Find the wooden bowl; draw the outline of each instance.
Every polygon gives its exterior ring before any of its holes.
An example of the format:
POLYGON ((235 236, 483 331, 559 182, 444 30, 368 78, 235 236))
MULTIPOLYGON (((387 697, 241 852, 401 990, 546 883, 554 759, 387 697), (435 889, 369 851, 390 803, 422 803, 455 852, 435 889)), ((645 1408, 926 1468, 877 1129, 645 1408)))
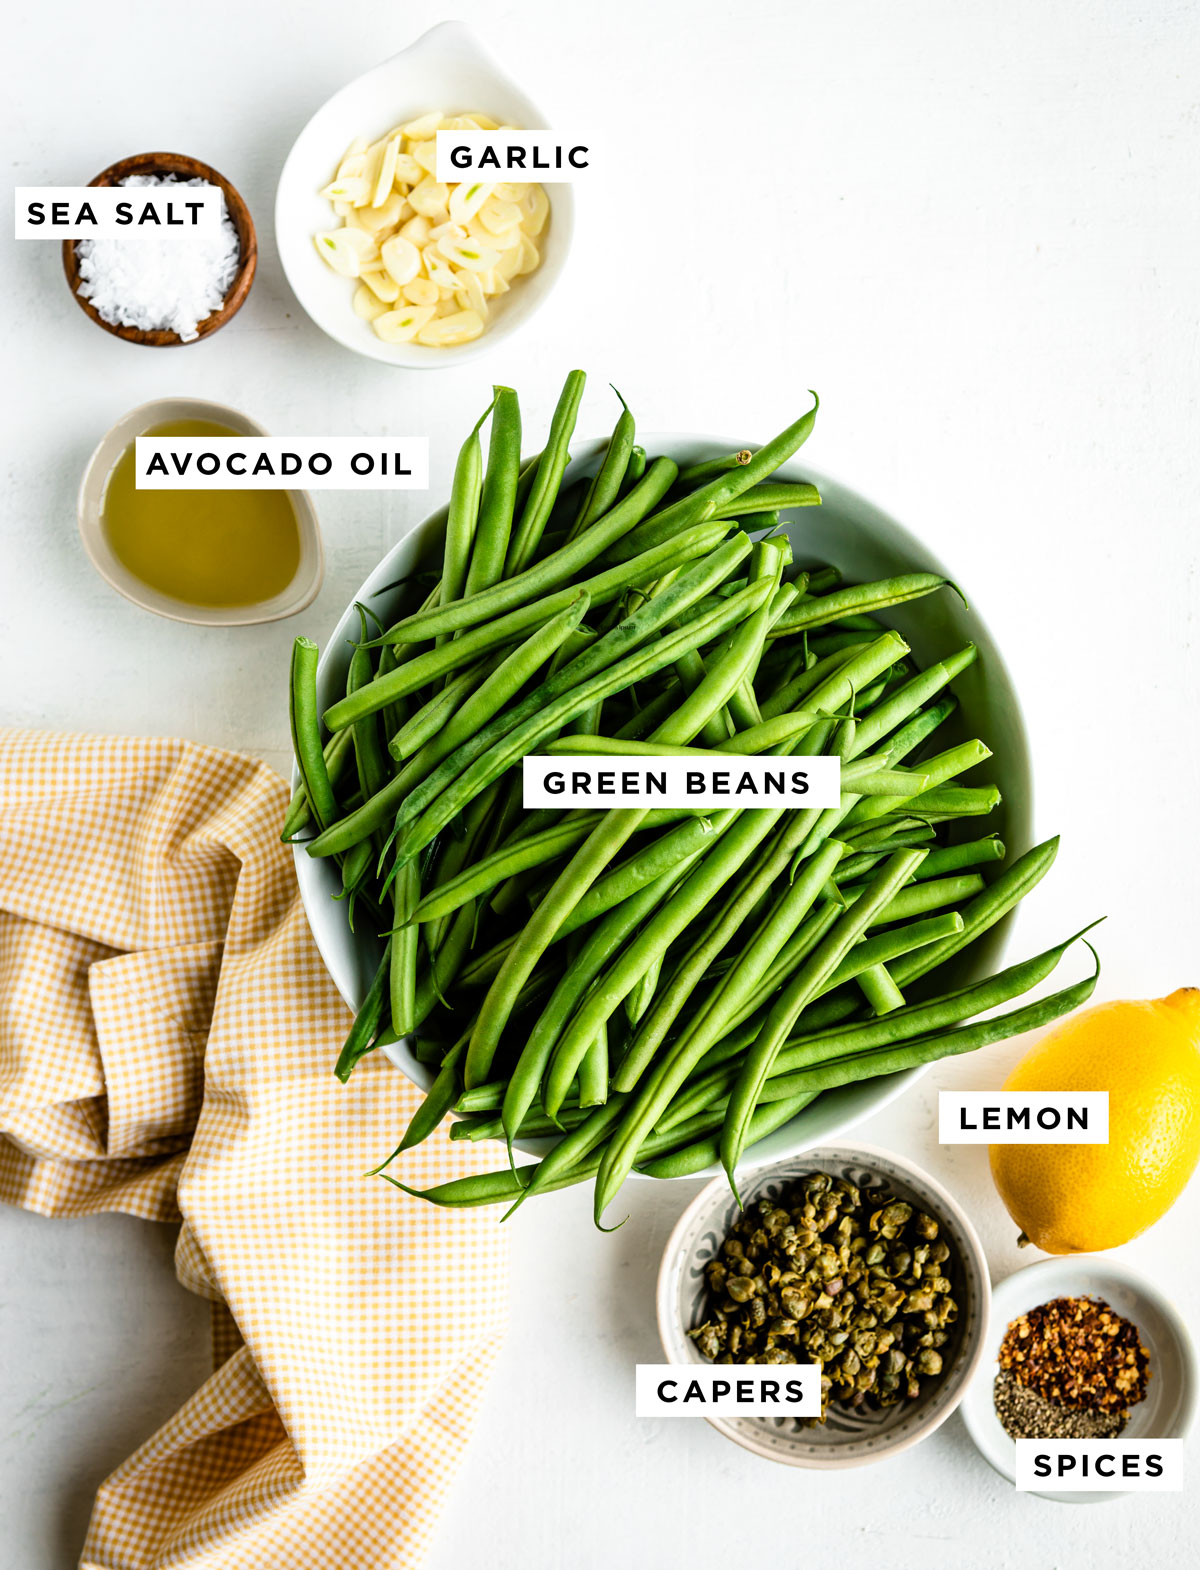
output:
MULTIPOLYGON (((197 337, 186 342, 197 342, 219 330, 237 313, 249 292, 256 271, 257 243, 253 220, 240 194, 218 171, 195 159, 179 154, 154 152, 131 156, 111 165, 88 183, 93 186, 113 186, 131 176, 155 176, 172 175, 182 180, 199 179, 221 188, 239 240, 240 258, 237 272, 221 306, 197 324, 197 337)), ((74 239, 63 241, 63 265, 73 298, 89 318, 106 331, 129 342, 155 347, 177 346, 185 341, 174 331, 160 329, 148 330, 107 322, 88 299, 78 293, 81 277, 74 239)))

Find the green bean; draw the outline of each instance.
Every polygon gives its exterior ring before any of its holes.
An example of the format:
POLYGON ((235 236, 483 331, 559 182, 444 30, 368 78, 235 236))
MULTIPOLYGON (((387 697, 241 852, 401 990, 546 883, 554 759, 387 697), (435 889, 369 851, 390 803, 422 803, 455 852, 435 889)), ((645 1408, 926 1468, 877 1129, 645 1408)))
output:
POLYGON ((452 601, 461 597, 465 588, 478 519, 483 476, 483 462, 479 432, 496 405, 494 396, 492 402, 484 412, 461 448, 455 467, 448 510, 443 557, 441 600, 452 601))
POLYGON ((697 521, 712 518, 719 509, 725 507, 771 474, 803 445, 813 429, 819 407, 819 400, 813 392, 814 403, 812 409, 753 454, 749 462, 720 474, 704 485, 672 504, 650 521, 660 538, 662 529, 679 531, 697 521))
POLYGON ((648 883, 655 882, 664 874, 695 855, 706 853, 736 817, 737 809, 727 809, 705 817, 690 816, 600 878, 583 897, 563 925, 562 935, 567 935, 624 901, 648 883))
MULTIPOLYGON (((668 566, 716 557, 725 525, 701 524, 693 534, 574 586, 559 591, 463 635, 452 644, 419 655, 329 709, 324 717, 327 726, 336 731, 367 713, 419 689, 495 647, 509 643, 532 627, 540 625, 575 601, 580 591, 588 594, 593 606, 609 602, 632 582, 653 580, 668 566)), ((625 623, 613 631, 623 633, 625 623)), ((596 639, 598 647, 605 639, 596 639)))
POLYGON ((307 638, 297 636, 293 645, 290 688, 290 717, 294 754, 312 815, 319 829, 323 830, 337 818, 337 807, 325 760, 317 709, 316 676, 319 653, 317 645, 307 638))
POLYGON ((825 596, 806 598, 772 630, 772 636, 791 635, 801 630, 839 620, 848 614, 884 608, 925 596, 948 584, 949 580, 935 573, 910 573, 870 583, 843 588, 825 596))
MULTIPOLYGON (((442 631, 460 632, 534 603, 574 580, 582 569, 596 561, 608 543, 630 530, 639 517, 665 493, 673 476, 675 466, 666 458, 656 460, 635 491, 594 524, 589 531, 518 573, 469 597, 421 611, 393 625, 384 636, 389 641, 410 642, 424 640, 442 631)), ((613 580, 623 589, 631 580, 627 574, 613 580)), ((589 588, 587 581, 578 587, 589 588)), ((629 552, 630 559, 639 552, 629 552)))
POLYGON ((843 580, 843 575, 839 569, 831 565, 826 565, 816 568, 810 569, 808 575, 809 579, 808 592, 813 595, 822 595, 839 586, 843 580))
MULTIPOLYGON (((854 655, 855 650, 841 650, 807 666, 795 676, 776 686, 768 697, 759 699, 760 709, 765 719, 793 709, 835 671, 843 667, 854 655)), ((763 656, 766 661, 772 646, 768 643, 768 655, 763 656)), ((864 642, 859 648, 868 647, 864 642)))
MULTIPOLYGON (((810 907, 843 849, 833 841, 817 853, 806 869, 790 884, 769 915, 747 941, 738 960, 671 1051, 670 1057, 647 1081, 607 1155, 603 1178, 597 1185, 597 1219, 603 1213, 602 1192, 609 1198, 626 1175, 633 1151, 658 1118, 685 1077, 722 1032, 722 1020, 738 1008, 772 963, 810 907)), ((699 975, 728 942, 752 908, 784 870, 811 823, 813 812, 801 810, 751 877, 733 896, 681 967, 680 976, 699 975)), ((638 1037, 630 1044, 617 1079, 618 1088, 637 1084, 677 1010, 680 987, 676 978, 638 1037)), ((748 838, 762 840, 764 833, 758 826, 743 831, 748 838)), ((775 820, 779 814, 761 809, 750 817, 775 820)), ((726 838, 733 842, 742 826, 739 822, 726 838)))
POLYGON ((392 935, 390 971, 390 1008, 392 1028, 401 1039, 411 1032, 416 1022, 417 992, 418 926, 411 924, 413 912, 420 899, 419 870, 416 862, 410 862, 401 870, 394 883, 394 920, 397 930, 392 935))
MULTIPOLYGON (((465 1078, 469 1086, 486 1076, 518 992, 537 960, 609 860, 646 818, 646 811, 617 811, 606 814, 542 899, 504 961, 486 997, 468 1049, 465 1078)), ((698 728, 745 668, 748 649, 753 650, 753 640, 738 636, 701 685, 662 728, 663 739, 684 741, 698 728)), ((773 580, 763 577, 704 618, 673 635, 693 638, 706 620, 713 619, 714 634, 737 618, 734 612, 747 611, 751 628, 769 598, 773 580)), ((543 1105, 552 1117, 565 1097, 566 1089, 580 1063, 579 1056, 570 1064, 570 1072, 555 1067, 566 1060, 568 1050, 561 1040, 551 1070, 543 1105)), ((587 1052, 600 1035, 601 1021, 579 1052, 587 1052)), ((660 663, 671 640, 669 636, 656 650, 660 663)), ((397 845, 397 857, 404 854, 404 836, 397 845)))
POLYGON ((420 1144, 438 1128, 453 1106, 461 1079, 459 1065, 465 1049, 466 1038, 462 1037, 447 1053, 428 1091, 410 1121, 401 1142, 387 1161, 368 1175, 377 1175, 401 1153, 420 1144))
POLYGON ((569 448, 586 379, 584 371, 574 369, 568 375, 553 416, 547 445, 541 457, 531 491, 512 538, 504 568, 504 575, 510 578, 521 572, 531 559, 540 542, 569 459, 569 448))
POLYGON ((606 1020, 586 1050, 579 1064, 579 1094, 581 1107, 589 1108, 605 1104, 608 1098, 609 1066, 608 1023, 606 1020))
MULTIPOLYGON (((552 937, 589 885, 640 824, 642 812, 618 810, 605 815, 574 854, 517 937, 484 999, 468 1048, 464 1075, 467 1088, 486 1080, 504 1029, 521 989, 552 937)), ((547 1112, 552 1115, 557 1109, 545 1102, 547 1112)))
MULTIPOLYGON (((521 420, 517 394, 512 388, 497 386, 492 410, 487 463, 482 483, 477 521, 464 588, 465 596, 475 596, 488 589, 502 577, 512 526, 518 478, 520 472, 521 420)), ((443 626, 435 631, 456 631, 457 626, 443 626)))
POLYGON ((400 763, 417 753, 425 743, 438 734, 456 711, 463 698, 478 685, 482 675, 495 668, 501 656, 494 655, 467 667, 447 680, 446 685, 413 714, 389 741, 388 752, 395 761, 400 763))
POLYGON ((780 715, 727 737, 715 749, 668 745, 619 737, 562 735, 548 743, 545 750, 554 755, 607 755, 652 757, 691 756, 710 759, 714 754, 757 755, 794 740, 814 725, 821 716, 807 711, 780 715))
POLYGON ((911 810, 933 822, 951 818, 986 815, 995 809, 1001 799, 999 790, 995 786, 973 787, 936 786, 927 790, 911 800, 911 810))
POLYGON ((724 474, 732 469, 744 467, 750 462, 754 455, 752 449, 744 448, 736 452, 694 464, 680 471, 678 484, 691 487, 724 474))
POLYGON ((656 884, 645 886, 608 913, 597 925, 559 981, 551 997, 532 1028, 508 1082, 503 1104, 503 1126, 509 1134, 519 1126, 538 1093, 545 1066, 569 1015, 601 969, 647 915, 655 909, 690 867, 689 863, 665 873, 656 884))
POLYGON ((939 876, 963 868, 1006 859, 1006 848, 998 836, 993 835, 982 839, 951 846, 931 851, 916 875, 921 880, 939 876))
MULTIPOLYGON (((919 879, 899 892, 875 918, 875 924, 879 925, 907 920, 947 905, 954 905, 983 891, 986 886, 982 877, 976 874, 963 874, 939 879, 919 879)), ((856 897, 862 890, 846 888, 842 893, 847 897, 856 897)))
POLYGON ((855 745, 862 751, 873 751, 878 743, 931 699, 974 661, 977 655, 976 646, 968 644, 965 648, 921 672, 899 689, 869 715, 863 715, 855 745))
POLYGON ((479 897, 520 872, 543 865, 576 845, 590 832, 586 823, 563 822, 537 834, 504 845, 487 857, 472 863, 454 877, 440 882, 426 894, 413 914, 413 919, 418 922, 433 921, 446 916, 470 899, 479 897))
MULTIPOLYGON (((336 787, 354 755, 352 729, 346 729, 333 734, 322 750, 331 787, 336 787)), ((313 820, 305 788, 301 783, 293 794, 281 830, 280 839, 286 844, 313 820)))
POLYGON ((540 452, 523 461, 518 480, 516 496, 516 510, 522 510, 526 504, 542 459, 542 453, 540 452))
POLYGON ((1095 963, 1094 973, 1086 980, 1018 1010, 956 1030, 949 1031, 814 1066, 773 1081, 773 1092, 797 1094, 818 1092, 869 1078, 902 1071, 949 1056, 959 1055, 1050 1023, 1089 1000, 1099 976, 1099 961, 1089 944, 1095 963))
POLYGON ((865 968, 857 974, 856 981, 875 1016, 882 1017, 904 1006, 905 1000, 884 963, 865 968))
POLYGON ((892 1014, 886 1021, 871 1021, 855 1025, 841 1025, 789 1039, 777 1059, 767 1084, 773 1085, 776 1079, 819 1062, 942 1031, 984 1011, 1001 1006, 1037 986, 1053 972, 1066 950, 1084 934, 1075 934, 1066 941, 979 982, 966 986, 929 1002, 911 1005, 892 1014))
MULTIPOLYGON (((932 797, 933 790, 992 756, 991 751, 980 741, 971 739, 921 763, 921 772, 928 781, 925 789, 907 799, 875 799, 860 804, 855 810, 854 822, 870 821, 909 804, 914 813, 926 810, 938 810, 932 797)), ((889 748, 888 754, 889 764, 893 759, 894 755, 889 748)))
MULTIPOLYGON (((525 1139, 551 1137, 577 1127, 589 1114, 590 1108, 563 1109, 556 1121, 534 1111, 528 1116, 517 1131, 513 1138, 525 1139)), ((455 1141, 469 1140, 475 1142, 482 1140, 500 1139, 505 1138, 500 1117, 455 1122, 450 1129, 450 1140, 455 1141)))
POLYGON ((635 423, 633 416, 621 394, 616 392, 622 407, 602 463, 588 489, 578 515, 567 535, 568 542, 576 537, 616 505, 621 495, 622 483, 626 478, 634 445, 635 423))
MULTIPOLYGON (((389 774, 387 756, 380 742, 377 719, 372 713, 356 723, 353 729, 357 773, 364 800, 381 789, 389 774)), ((367 632, 365 607, 359 606, 361 641, 354 649, 349 663, 347 677, 347 696, 373 678, 371 652, 365 647, 367 632)))
MULTIPOLYGON (((544 709, 515 727, 474 760, 417 818, 414 803, 420 793, 415 791, 405 801, 395 819, 401 829, 394 848, 400 861, 414 854, 451 820, 473 795, 576 714, 586 709, 594 701, 620 690, 671 661, 680 652, 719 635, 726 628, 754 611, 765 585, 753 585, 715 611, 641 649, 551 701, 544 709)), ((330 834, 310 843, 309 854, 328 854, 341 847, 330 834)), ((695 704, 687 712, 697 712, 695 704)), ((564 677, 572 667, 559 674, 564 677)))
POLYGON ((894 978, 901 987, 922 976, 967 945, 1001 919, 1042 879, 1056 857, 1059 839, 1055 836, 1030 850, 1009 867, 1003 870, 991 884, 962 910, 964 932, 904 958, 893 967, 894 978))
POLYGON ((625 475, 622 481, 620 495, 622 500, 637 485, 646 471, 647 463, 647 455, 645 449, 635 444, 631 451, 625 475))
MULTIPOLYGON (((647 1162, 636 1162, 636 1169, 646 1175, 664 1179, 690 1176, 702 1171, 717 1161, 720 1153, 720 1139, 714 1135, 647 1162)), ((751 1147, 777 1129, 788 1123, 815 1099, 817 1092, 797 1094, 786 1101, 776 1101, 757 1109, 750 1120, 746 1135, 746 1147, 751 1147)))
POLYGON ((907 851, 894 854, 795 976, 770 1011, 760 1036, 749 1050, 732 1091, 721 1138, 721 1159, 736 1193, 736 1167, 747 1139, 747 1132, 762 1089, 781 1046, 804 1007, 833 972, 876 915, 887 904, 923 859, 924 851, 907 851))
POLYGON ((389 977, 391 940, 385 944, 383 954, 363 1004, 353 1022, 336 1064, 335 1074, 343 1083, 347 1081, 356 1065, 375 1045, 382 1019, 389 977))
POLYGON ((825 991, 832 990, 876 967, 882 967, 901 955, 963 931, 964 925, 960 914, 953 912, 913 923, 861 941, 853 947, 824 984, 825 991))
MULTIPOLYGON (((820 505, 821 498, 816 486, 807 483, 787 484, 773 484, 761 483, 724 507, 719 507, 712 516, 719 517, 738 517, 772 513, 776 515, 776 524, 781 510, 820 505)), ((756 521, 757 528, 765 525, 756 521)))

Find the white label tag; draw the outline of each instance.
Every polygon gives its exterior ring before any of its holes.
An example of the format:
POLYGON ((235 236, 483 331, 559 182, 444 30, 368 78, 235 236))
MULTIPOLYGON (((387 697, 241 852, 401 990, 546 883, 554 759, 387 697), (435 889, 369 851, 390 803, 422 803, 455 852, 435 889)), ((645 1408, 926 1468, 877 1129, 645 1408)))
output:
POLYGON ((635 1416, 642 1417, 689 1416, 819 1416, 821 1408, 820 1365, 757 1365, 657 1364, 636 1366, 635 1389, 635 1416))
POLYGON ((840 760, 832 756, 789 758, 723 755, 718 760, 699 757, 651 757, 643 755, 564 755, 527 755, 523 760, 523 805, 527 808, 580 808, 649 807, 710 809, 740 807, 828 808, 840 800, 840 760))
POLYGON ((392 438, 170 437, 138 436, 135 441, 135 487, 146 490, 254 489, 419 490, 428 489, 428 438, 392 438))
POLYGON ((1183 1488, 1183 1443, 1182 1439, 1140 1440, 1101 1439, 1048 1441, 1033 1439, 1016 1440, 1016 1489, 1041 1492, 1178 1491, 1183 1488))
POLYGON ((1108 1140, 1108 1092, 1019 1093, 994 1091, 940 1091, 939 1096, 939 1141, 943 1144, 1106 1144, 1108 1140))
POLYGON ((572 181, 591 168, 591 148, 589 139, 568 137, 559 132, 544 130, 484 130, 462 131, 440 130, 436 133, 436 178, 441 183, 459 183, 476 175, 487 183, 555 183, 572 181))
POLYGON ((223 194, 217 186, 177 183, 162 187, 97 186, 62 186, 16 187, 15 236, 19 239, 109 238, 148 232, 214 231, 220 223, 223 194))

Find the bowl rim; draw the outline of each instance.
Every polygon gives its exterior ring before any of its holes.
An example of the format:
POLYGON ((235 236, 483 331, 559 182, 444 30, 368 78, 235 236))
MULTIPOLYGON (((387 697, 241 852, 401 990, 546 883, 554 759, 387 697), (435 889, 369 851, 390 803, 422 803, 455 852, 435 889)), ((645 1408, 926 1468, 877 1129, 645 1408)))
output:
MULTIPOLYGON (((993 1295, 987 1257, 975 1227, 965 1209, 934 1176, 910 1158, 881 1146, 863 1143, 833 1144, 826 1142, 753 1169, 756 1181, 769 1181, 771 1172, 810 1158, 816 1162, 835 1154, 838 1159, 862 1160, 863 1166, 885 1160, 932 1194, 940 1213, 950 1213, 967 1240, 969 1255, 982 1282, 978 1319, 972 1342, 964 1345, 958 1394, 933 1411, 908 1434, 871 1452, 838 1458, 832 1449, 828 1460, 805 1456, 791 1456, 760 1448, 730 1420, 715 1416, 703 1418, 717 1431, 758 1457, 805 1470, 848 1470, 892 1458, 929 1437, 959 1408, 976 1378, 988 1336, 993 1295)), ((677 1317, 671 1310, 672 1289, 684 1264, 681 1239, 695 1217, 709 1206, 719 1191, 729 1194, 728 1179, 723 1175, 714 1178, 690 1200, 674 1225, 663 1250, 656 1282, 656 1327, 664 1354, 670 1362, 673 1353, 666 1322, 675 1326, 677 1317)))
POLYGON ((104 486, 119 456, 134 436, 165 419, 192 417, 230 425, 250 437, 270 434, 259 422, 231 406, 186 395, 166 395, 137 405, 112 424, 95 446, 82 472, 76 499, 77 527, 84 550, 96 571, 115 590, 139 608, 173 621, 208 627, 250 626, 283 620, 310 606, 324 582, 325 554, 319 518, 309 491, 288 490, 301 540, 301 559, 291 583, 277 595, 255 606, 203 607, 176 600, 144 583, 117 559, 105 539, 101 520, 104 486), (301 577, 306 555, 311 559, 307 578, 301 577))
POLYGON ((88 182, 88 186, 112 186, 131 175, 162 173, 202 179, 224 191, 228 213, 238 235, 240 253, 238 269, 221 305, 197 324, 197 337, 186 340, 170 329, 143 329, 107 321, 87 298, 79 293, 80 274, 75 239, 63 240, 61 255, 70 293, 89 319, 112 335, 130 343, 151 347, 186 347, 214 334, 237 314, 248 295, 257 270, 257 238, 253 218, 243 198, 230 181, 211 166, 188 155, 164 152, 134 154, 114 162, 88 182))
POLYGON ((433 25, 402 49, 344 83, 320 103, 304 123, 291 144, 279 173, 273 210, 276 246, 281 266, 292 293, 310 321, 330 339, 354 353, 400 370, 439 370, 459 366, 491 350, 529 324, 546 303, 565 271, 574 239, 575 205, 573 186, 568 182, 544 182, 551 209, 550 223, 554 226, 557 254, 543 261, 523 282, 537 290, 524 312, 505 312, 476 339, 466 344, 444 348, 408 343, 388 344, 373 335, 360 341, 354 330, 356 322, 348 295, 345 304, 346 330, 318 318, 309 305, 308 294, 294 262, 292 226, 286 221, 284 208, 292 199, 293 188, 308 178, 301 166, 305 150, 301 146, 322 117, 349 101, 369 82, 395 69, 400 61, 434 51, 465 50, 528 104, 529 117, 549 126, 548 117, 475 32, 461 21, 449 20, 433 25))
MULTIPOLYGON (((987 620, 973 598, 971 612, 977 623, 977 639, 986 646, 987 667, 1007 694, 1008 711, 1018 741, 1011 760, 1020 780, 1019 800, 1006 803, 1012 816, 1010 839, 1022 853, 1033 841, 1033 785, 1029 754, 1029 736, 1017 690, 987 620)), ((386 583, 396 575, 395 557, 414 541, 418 556, 427 537, 445 524, 449 506, 445 503, 404 528, 359 587, 325 640, 318 669, 319 680, 334 647, 353 632, 354 604, 380 591, 370 585, 386 583)), ((797 453, 779 467, 783 478, 794 468, 803 468, 804 476, 885 523, 900 547, 950 578, 940 557, 896 518, 863 493, 808 463, 797 453)), ((881 1078, 869 1110, 847 1114, 847 1119, 815 1134, 817 1146, 842 1137, 861 1120, 885 1108, 928 1072, 931 1065, 921 1065, 881 1078)), ((751 442, 712 433, 647 429, 640 437, 653 450, 670 452, 683 445, 719 452, 762 446, 761 438, 751 442)), ((578 465, 584 468, 606 449, 607 437, 577 437, 571 442, 568 474, 578 465)), ((413 1073, 413 1065, 406 1061, 404 1043, 383 1043, 381 1051, 424 1092, 432 1082, 432 1072, 413 1073)), ((298 843, 292 849, 307 920, 310 902, 319 896, 310 883, 311 860, 298 843)), ((1012 933, 1016 913, 1011 911, 990 932, 998 963, 1012 933)), ((310 918, 314 939, 342 996, 353 1012, 358 1003, 343 986, 310 918)), ((516 1148, 537 1158, 546 1153, 554 1141, 541 1139, 516 1141, 516 1148)), ((746 1170, 775 1161, 780 1151, 770 1150, 756 1159, 751 1151, 744 1158, 746 1170)), ((767 1137, 769 1142, 779 1141, 791 1124, 767 1137)), ((294 761, 290 780, 294 791, 299 784, 294 761)))
MULTIPOLYGON (((1010 1323, 1017 1307, 1007 1299, 1027 1296, 1035 1278, 1045 1295, 1043 1302, 1056 1295, 1087 1295, 1070 1292, 1070 1281, 1074 1275, 1106 1276, 1152 1308, 1168 1328, 1186 1375, 1181 1412, 1171 1432, 1153 1437, 1187 1439, 1200 1416, 1200 1362, 1186 1321, 1172 1298, 1127 1261, 1108 1251, 1050 1256, 1019 1267, 992 1287, 991 1326, 1010 1323)), ((980 1429, 976 1405, 991 1409, 990 1385, 982 1368, 975 1373, 962 1414, 964 1425, 978 1453, 998 1475, 1015 1484, 1015 1466, 1008 1465, 1008 1451, 993 1453, 980 1429)), ((1073 1504, 1100 1503, 1127 1497, 1133 1490, 1113 1489, 1090 1492, 1027 1490, 1036 1497, 1073 1504)))

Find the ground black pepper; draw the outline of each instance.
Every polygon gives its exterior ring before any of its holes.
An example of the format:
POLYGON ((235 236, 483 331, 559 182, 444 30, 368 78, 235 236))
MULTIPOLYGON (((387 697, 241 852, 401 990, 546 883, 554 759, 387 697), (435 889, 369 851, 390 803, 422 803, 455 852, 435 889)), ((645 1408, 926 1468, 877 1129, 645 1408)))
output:
POLYGON ((1106 1438, 1118 1436, 1126 1425, 1127 1417, 1119 1414, 1089 1411, 1050 1400, 1023 1386, 1011 1371, 1000 1371, 994 1383, 994 1403, 997 1417, 1011 1439, 1059 1439, 1106 1438))

